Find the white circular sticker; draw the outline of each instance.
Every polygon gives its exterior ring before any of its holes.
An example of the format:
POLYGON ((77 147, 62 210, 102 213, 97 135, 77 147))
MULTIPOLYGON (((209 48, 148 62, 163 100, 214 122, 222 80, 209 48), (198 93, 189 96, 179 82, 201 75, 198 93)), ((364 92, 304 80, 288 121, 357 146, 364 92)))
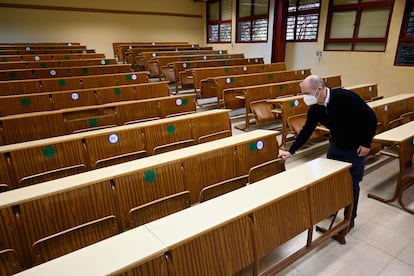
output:
POLYGON ((301 74, 304 75, 305 75, 305 70, 301 70, 301 74))
POLYGON ((110 134, 108 137, 108 139, 109 143, 114 144, 116 144, 119 140, 119 136, 117 134, 113 133, 114 134, 110 134))
POLYGON ((229 84, 231 81, 230 77, 229 79, 228 77, 226 80, 226 84, 227 82, 229 84))
POLYGON ((152 41, 152 45, 155 45, 157 43, 153 42, 152 41))
POLYGON ((52 70, 54 69, 50 70, 50 74, 51 76, 55 76, 56 74, 56 70, 52 70))
POLYGON ((72 46, 72 44, 70 43, 68 43, 68 46, 72 46))
POLYGON ((105 60, 101 60, 101 64, 104 65, 106 64, 106 61, 105 60))
POLYGON ((75 92, 71 94, 71 98, 74 100, 78 100, 79 98, 79 94, 75 92))
POLYGON ((186 68, 187 66, 186 62, 185 64, 184 62, 183 67, 186 68))
POLYGON ((176 99, 176 105, 178 106, 182 105, 182 100, 180 99, 176 99))
POLYGON ((127 48, 132 49, 132 46, 131 45, 127 48))
POLYGON ((374 90, 372 86, 370 86, 369 89, 370 92, 374 90))
POLYGON ((82 53, 85 54, 88 52, 85 50, 83 50, 82 53))
POLYGON ((136 80, 137 79, 137 75, 135 74, 134 73, 131 77, 132 80, 136 80))
POLYGON ((245 65, 243 68, 243 71, 247 71, 248 69, 245 65))
POLYGON ((152 56, 155 57, 156 57, 156 53, 152 53, 152 56))
POLYGON ((195 45, 192 45, 192 48, 195 48, 195 45))
POLYGON ((208 58, 205 56, 203 56, 203 59, 206 60, 208 58))
POLYGON ((298 106, 299 105, 299 101, 297 100, 295 100, 294 103, 295 106, 298 106))
POLYGON ((174 50, 177 52, 180 50, 177 48, 174 50))
POLYGON ((26 51, 30 51, 32 49, 30 47, 26 47, 26 51))
POLYGON ((263 149, 264 145, 263 141, 261 140, 259 140, 256 144, 257 149, 259 150, 263 149))
POLYGON ((220 51, 217 53, 222 54, 223 53, 222 50, 218 50, 220 51))
POLYGON ((388 105, 385 105, 384 108, 385 111, 388 111, 388 105))
POLYGON ((257 63, 260 61, 256 58, 255 61, 257 63))
POLYGON ((39 56, 35 56, 34 59, 35 61, 39 61, 40 59, 40 57, 39 56))

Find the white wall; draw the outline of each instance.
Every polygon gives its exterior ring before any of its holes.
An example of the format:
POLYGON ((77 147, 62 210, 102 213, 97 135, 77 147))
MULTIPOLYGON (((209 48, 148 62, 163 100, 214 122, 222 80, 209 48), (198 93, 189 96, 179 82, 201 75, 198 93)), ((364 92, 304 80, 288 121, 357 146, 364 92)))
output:
POLYGON ((26 1, 22 0, 10 1, 0 0, 5 3, 58 6, 105 9, 111 9, 188 14, 204 16, 201 18, 170 16, 146 15, 136 15, 105 13, 45 10, 9 8, 0 8, 0 42, 47 42, 72 41, 79 42, 91 49, 95 49, 99 52, 103 52, 109 57, 113 57, 112 42, 149 41, 183 41, 204 46, 205 3, 195 3, 191 0, 181 0, 167 1, 163 0, 139 1, 124 0, 108 1, 91 0, 87 1, 26 1))

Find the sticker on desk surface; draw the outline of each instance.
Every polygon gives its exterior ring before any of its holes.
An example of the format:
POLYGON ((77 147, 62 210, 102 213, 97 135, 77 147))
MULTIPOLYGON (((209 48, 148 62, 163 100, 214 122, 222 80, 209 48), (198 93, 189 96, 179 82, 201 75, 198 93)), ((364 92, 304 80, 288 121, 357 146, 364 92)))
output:
POLYGON ((174 50, 177 52, 180 50, 177 48, 174 50))
POLYGON ((56 74, 56 70, 52 70, 54 69, 50 70, 50 74, 51 76, 55 76, 56 74))
POLYGON ((294 102, 294 106, 298 106, 299 104, 299 100, 295 100, 294 102))
POLYGON ((263 149, 264 145, 263 141, 262 140, 258 140, 260 141, 257 141, 256 146, 257 149, 259 150, 263 149))
POLYGON ((66 45, 71 46, 72 46, 72 43, 69 43, 66 45))
POLYGON ((387 111, 388 111, 388 105, 384 105, 384 110, 387 111))
POLYGON ((79 94, 75 92, 74 92, 71 94, 71 98, 74 100, 78 100, 79 98, 79 94))
POLYGON ((43 63, 40 63, 40 67, 45 68, 47 66, 45 62, 41 62, 43 63))
POLYGON ((88 120, 88 125, 89 127, 93 127, 97 126, 98 123, 96 118, 92 118, 88 120))
POLYGON ((269 79, 273 79, 273 74, 269 74, 269 79))
POLYGON ((226 79, 226 83, 230 84, 228 83, 234 83, 235 79, 233 78, 228 78, 226 79))
POLYGON ((152 53, 152 57, 156 57, 156 53, 152 53))
POLYGON ((121 93, 121 89, 118 87, 114 89, 114 93, 115 95, 119 95, 121 93))
POLYGON ((369 92, 370 92, 374 91, 374 87, 373 86, 369 86, 369 92))
POLYGON ((82 68, 82 73, 84 74, 88 74, 88 68, 82 68))
POLYGON ((248 69, 245 65, 243 68, 243 71, 247 71, 248 69))
POLYGON ((16 78, 17 77, 17 73, 15 72, 10 72, 9 75, 10 78, 16 78))
POLYGON ((131 45, 127 48, 132 49, 132 45, 131 45))
POLYGON ((264 145, 263 141, 261 140, 260 140, 256 142, 251 142, 249 145, 249 149, 251 152, 255 152, 254 151, 263 149, 264 145))
POLYGON ((70 60, 70 57, 68 56, 64 56, 64 60, 70 60))
POLYGON ((61 86, 65 86, 66 83, 65 80, 61 79, 59 80, 58 81, 58 85, 61 86))
POLYGON ((82 53, 85 54, 88 52, 85 50, 83 50, 82 53))
POLYGON ((106 64, 106 60, 101 60, 101 64, 104 65, 106 64))
POLYGON ((114 144, 118 143, 119 139, 119 138, 118 134, 114 133, 109 135, 108 134, 108 139, 109 143, 114 144))
POLYGON ((175 102, 176 104, 178 106, 182 105, 182 99, 178 98, 178 100, 177 98, 175 102))
POLYGON ((40 59, 40 57, 39 56, 35 56, 34 59, 35 61, 39 61, 40 59))
POLYGON ((52 146, 47 146, 43 148, 42 152, 44 157, 47 158, 51 158, 55 156, 56 154, 56 149, 52 146))
POLYGON ((32 49, 30 47, 26 47, 26 51, 30 51, 32 49))
POLYGON ((182 68, 184 68, 188 67, 187 66, 186 62, 185 64, 184 62, 182 66, 184 67, 182 68))
POLYGON ((260 62, 259 61, 256 57, 255 62, 256 63, 260 62))
POLYGON ((203 56, 203 60, 207 60, 207 56, 203 56))
POLYGON ((20 101, 22 106, 29 106, 30 104, 30 99, 28 98, 22 98, 20 101))
POLYGON ((176 129, 175 128, 173 125, 168 125, 167 128, 167 133, 170 134, 174 134, 176 129))
POLYGON ((219 50, 218 54, 223 54, 223 51, 221 50, 219 50))
POLYGON ((195 45, 193 43, 192 48, 195 48, 195 45))
POLYGON ((152 42, 152 45, 156 45, 156 43, 154 42, 152 42))

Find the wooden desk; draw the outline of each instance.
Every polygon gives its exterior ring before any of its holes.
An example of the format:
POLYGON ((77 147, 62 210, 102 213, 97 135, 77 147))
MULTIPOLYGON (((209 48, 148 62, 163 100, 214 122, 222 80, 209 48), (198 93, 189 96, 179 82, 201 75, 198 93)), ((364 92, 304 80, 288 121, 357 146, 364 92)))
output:
POLYGON ((28 275, 36 275, 51 276, 55 275, 68 276, 78 275, 99 276, 111 274, 115 273, 120 270, 124 270, 129 267, 139 266, 161 255, 162 256, 166 250, 166 246, 144 226, 141 226, 97 243, 55 259, 43 264, 34 267, 17 274, 21 276, 28 275))
MULTIPOLYGON (((16 275, 103 275, 126 272, 135 269, 147 261, 152 260, 163 253, 167 256, 175 275, 226 275, 233 274, 253 262, 255 268, 252 275, 258 275, 258 263, 261 256, 255 253, 256 248, 263 249, 266 231, 281 237, 280 242, 285 242, 297 235, 286 222, 294 223, 299 219, 291 213, 290 206, 307 218, 304 223, 300 223, 308 232, 308 239, 304 246, 264 272, 264 275, 273 275, 298 259, 337 233, 345 237, 349 223, 350 211, 345 219, 316 239, 312 238, 312 226, 322 218, 318 215, 325 215, 352 204, 352 187, 349 169, 351 164, 323 158, 319 158, 289 170, 234 191, 134 229, 22 272, 16 275), (252 223, 252 218, 256 222, 270 219, 275 223, 282 221, 272 227, 259 227, 252 223), (286 210, 277 210, 274 204, 286 204, 286 210), (306 202, 294 200, 297 195, 307 197, 306 202), (232 234, 241 235, 245 240, 239 239, 232 234), (263 213, 271 216, 262 217, 263 213), (329 191, 324 189, 331 186, 329 191)), ((272 243, 273 249, 279 245, 272 243)))
POLYGON ((370 193, 368 197, 387 203, 397 200, 402 208, 403 209, 411 213, 414 213, 414 211, 407 208, 403 202, 402 198, 404 190, 410 187, 404 185, 402 180, 407 171, 412 167, 412 159, 414 152, 414 121, 409 122, 400 126, 381 133, 375 136, 373 140, 376 142, 384 143, 394 145, 397 150, 398 148, 399 167, 399 171, 398 178, 394 192, 391 198, 387 199, 370 193))

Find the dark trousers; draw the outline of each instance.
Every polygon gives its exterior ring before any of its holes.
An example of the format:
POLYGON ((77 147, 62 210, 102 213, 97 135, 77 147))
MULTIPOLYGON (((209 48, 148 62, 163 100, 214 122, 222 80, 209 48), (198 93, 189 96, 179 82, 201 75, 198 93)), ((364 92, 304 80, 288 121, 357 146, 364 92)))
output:
POLYGON ((358 157, 357 149, 345 150, 341 149, 331 142, 327 154, 327 158, 352 163, 352 167, 350 169, 350 173, 352 177, 354 202, 352 213, 352 221, 356 218, 357 214, 357 210, 360 188, 359 183, 363 179, 365 163, 365 157, 358 157))

